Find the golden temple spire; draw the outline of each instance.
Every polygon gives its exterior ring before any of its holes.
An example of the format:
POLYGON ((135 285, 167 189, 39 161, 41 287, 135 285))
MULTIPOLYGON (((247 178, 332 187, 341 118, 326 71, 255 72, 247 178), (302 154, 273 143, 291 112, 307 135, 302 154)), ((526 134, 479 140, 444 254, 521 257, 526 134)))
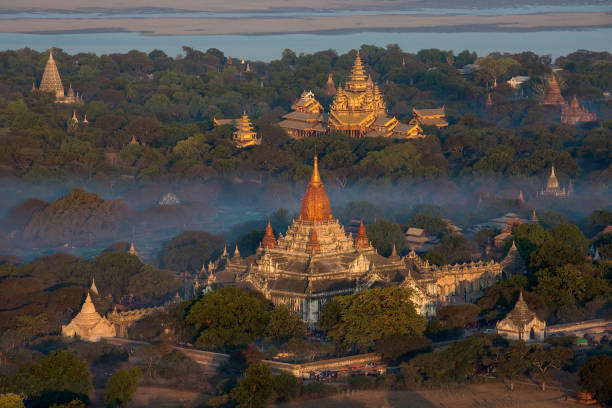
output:
POLYGON ((76 117, 76 113, 77 112, 73 111, 73 115, 71 119, 73 123, 77 124, 78 122, 77 115, 76 117))
POLYGON ((333 81, 332 74, 330 71, 328 78, 328 79, 325 85, 324 92, 329 96, 331 96, 335 94, 336 92, 336 88, 333 81))
POLYGON ((39 89, 40 91, 54 93, 56 96, 56 98, 60 98, 64 97, 64 90, 59 73, 57 66, 54 60, 51 47, 49 55, 49 58, 46 64, 39 89))
POLYGON ((551 168, 551 173, 548 179, 547 184, 547 189, 552 189, 559 188, 559 183, 555 173, 554 164, 551 168))
POLYGON ((329 199, 322 184, 318 168, 318 159, 315 154, 314 161, 314 166, 312 176, 302 200, 301 211, 299 219, 303 221, 326 221, 332 218, 329 199))
POLYGON ((261 138, 257 139, 257 134, 254 130, 254 128, 249 118, 244 111, 242 116, 236 125, 236 130, 233 134, 233 140, 237 147, 241 148, 261 143, 261 138))
POLYGON ((311 254, 317 253, 320 252, 320 243, 319 245, 315 226, 314 228, 313 226, 309 241, 307 245, 307 252, 311 254))
POLYGON ((366 233, 365 227, 363 222, 363 218, 362 217, 360 224, 357 236, 356 235, 354 245, 356 249, 367 248, 371 245, 369 245, 369 240, 366 233))
POLYGON ((273 230, 271 226, 270 220, 268 217, 268 222, 266 228, 265 234, 262 240, 262 246, 267 249, 274 248, 276 245, 276 241, 273 230))
POLYGON ((356 57, 353 67, 349 76, 349 80, 346 84, 346 89, 353 91, 364 91, 367 86, 367 79, 360 56, 358 50, 356 57))
POLYGON ((321 182, 320 175, 318 169, 318 158, 315 154, 314 160, 313 173, 311 179, 311 183, 316 182, 321 182))
POLYGON ((92 292, 97 295, 99 295, 98 289, 97 288, 95 284, 95 278, 92 277, 92 283, 90 287, 90 292, 92 292))

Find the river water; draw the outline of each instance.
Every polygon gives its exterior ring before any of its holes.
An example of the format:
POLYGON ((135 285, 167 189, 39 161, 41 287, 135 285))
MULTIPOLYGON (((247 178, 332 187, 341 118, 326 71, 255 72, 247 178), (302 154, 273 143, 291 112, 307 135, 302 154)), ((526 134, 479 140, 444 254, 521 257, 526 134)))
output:
POLYGON ((51 47, 60 48, 72 54, 93 52, 97 54, 124 53, 134 49, 146 52, 159 48, 172 57, 182 52, 182 45, 201 50, 212 48, 220 49, 227 55, 252 60, 269 61, 280 58, 282 52, 286 47, 298 53, 311 53, 322 50, 334 49, 341 53, 358 48, 363 44, 382 46, 397 44, 406 52, 417 52, 422 49, 435 48, 459 52, 466 49, 485 55, 493 51, 510 52, 532 51, 540 55, 549 54, 556 58, 580 49, 612 52, 612 27, 603 29, 555 31, 521 32, 456 32, 452 33, 384 32, 373 32, 326 34, 289 34, 255 35, 147 36, 136 33, 21 34, 0 33, 0 50, 28 47, 40 51, 44 51, 51 47))
MULTIPOLYGON (((483 31, 433 32, 347 32, 311 34, 231 35, 168 35, 152 36, 134 32, 78 33, 74 32, 35 34, 0 33, 0 50, 28 47, 42 52, 50 47, 60 48, 70 53, 91 52, 98 54, 121 53, 135 49, 148 52, 159 48, 171 56, 181 54, 183 45, 202 50, 217 48, 234 57, 265 61, 279 58, 286 47, 298 53, 312 53, 320 50, 334 49, 341 53, 357 48, 362 44, 382 46, 397 44, 406 52, 416 52, 422 49, 435 48, 459 52, 466 49, 485 55, 493 51, 510 52, 532 51, 540 55, 549 54, 554 58, 582 49, 612 52, 612 27, 596 29, 527 31, 517 32, 483 31)), ((35 10, 15 12, 0 10, 0 20, 50 18, 67 20, 66 30, 70 29, 68 20, 85 18, 108 19, 135 18, 251 18, 264 17, 289 18, 315 16, 376 15, 389 14, 390 10, 280 10, 241 12, 216 12, 150 9, 146 10, 101 10, 51 11, 35 10)), ((610 12, 612 26, 612 3, 597 5, 571 6, 529 6, 481 9, 416 8, 412 9, 394 10, 392 14, 447 15, 499 15, 562 12, 610 12)))

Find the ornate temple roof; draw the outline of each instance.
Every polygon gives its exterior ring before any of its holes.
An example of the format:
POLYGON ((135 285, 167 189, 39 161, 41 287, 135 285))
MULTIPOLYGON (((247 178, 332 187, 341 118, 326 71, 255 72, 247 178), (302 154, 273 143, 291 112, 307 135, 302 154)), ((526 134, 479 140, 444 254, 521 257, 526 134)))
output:
POLYGON ((564 105, 565 102, 561 94, 561 90, 554 74, 552 74, 549 82, 549 86, 545 95, 541 103, 543 105, 564 105))
POLYGON ((315 227, 313 227, 311 233, 309 241, 307 247, 307 251, 308 253, 312 254, 320 252, 320 244, 319 244, 315 227))
POLYGON ((349 91, 355 91, 359 92, 365 90, 367 86, 367 79, 360 56, 360 55, 358 50, 356 57, 353 67, 349 76, 349 80, 346 84, 345 88, 349 91))
POLYGON ((355 248, 359 249, 364 248, 369 248, 370 246, 369 240, 366 233, 365 227, 363 222, 363 218, 361 220, 358 232, 356 237, 355 238, 355 248))
POLYGON ((269 249, 270 248, 274 248, 276 245, 276 239, 273 230, 271 226, 270 219, 268 219, 268 222, 266 227, 265 234, 262 240, 262 244, 263 248, 269 249))
POLYGON ((54 93, 56 97, 60 98, 64 96, 64 90, 63 86, 58 69, 53 57, 52 50, 51 48, 49 54, 49 59, 46 64, 39 89, 44 92, 49 92, 54 93))
POLYGON ((596 120, 596 113, 588 111, 585 107, 581 107, 577 99, 576 95, 574 95, 570 104, 568 105, 566 104, 562 106, 561 121, 562 123, 570 125, 574 125, 583 122, 593 121, 596 120))
POLYGON ((245 112, 235 125, 237 130, 233 134, 233 140, 237 147, 241 148, 257 144, 261 144, 261 138, 257 138, 257 135, 250 120, 245 112))
POLYGON ((559 187, 559 183, 557 178, 555 174, 554 166, 552 166, 551 169, 551 173, 548 179, 547 184, 547 189, 558 189, 559 187))
POLYGON ((302 200, 301 211, 299 217, 300 221, 309 221, 318 222, 331 220, 332 218, 330 203, 319 174, 318 167, 318 159, 315 155, 314 162, 314 167, 312 176, 302 200))
POLYGON ((329 73, 328 79, 325 85, 324 92, 329 96, 331 96, 335 94, 336 92, 336 88, 333 81, 332 74, 333 73, 329 73))
POLYGON ((534 312, 530 310, 528 305, 524 300, 522 290, 513 310, 506 317, 511 320, 516 326, 521 327, 525 325, 531 321, 536 316, 534 312))

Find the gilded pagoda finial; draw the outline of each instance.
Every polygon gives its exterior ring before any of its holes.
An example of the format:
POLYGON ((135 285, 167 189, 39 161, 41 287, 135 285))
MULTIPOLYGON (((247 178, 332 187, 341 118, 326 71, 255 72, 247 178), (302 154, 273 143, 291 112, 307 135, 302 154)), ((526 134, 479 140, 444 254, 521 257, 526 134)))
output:
POLYGON ((265 234, 260 245, 267 249, 276 247, 276 241, 273 230, 271 224, 270 220, 268 217, 268 222, 266 227, 265 234))
POLYGON ((315 154, 314 161, 314 166, 311 179, 307 187, 306 192, 302 200, 300 219, 304 221, 326 221, 332 218, 331 213, 330 203, 319 174, 318 165, 318 159, 315 154))

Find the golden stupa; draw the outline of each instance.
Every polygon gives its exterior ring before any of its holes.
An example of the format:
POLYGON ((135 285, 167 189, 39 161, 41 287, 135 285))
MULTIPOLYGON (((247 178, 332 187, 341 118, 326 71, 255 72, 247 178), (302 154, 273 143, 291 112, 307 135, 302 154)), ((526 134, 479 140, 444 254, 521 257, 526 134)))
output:
MULTIPOLYGON (((73 90, 72 85, 70 85, 67 94, 65 93, 59 72, 53 56, 53 49, 51 48, 49 52, 49 58, 46 64, 38 91, 51 93, 55 95, 55 103, 75 103, 82 104, 83 101, 81 96, 73 90)), ((34 86, 32 90, 36 90, 34 86)))
POLYGON ((372 81, 371 77, 366 76, 362 61, 358 52, 352 69, 345 87, 339 86, 333 100, 330 110, 328 127, 330 131, 335 131, 344 133, 355 138, 372 137, 418 138, 424 136, 417 122, 409 125, 401 123, 394 117, 387 116, 384 98, 378 86, 372 81))
POLYGON ((315 155, 314 162, 314 168, 312 176, 302 200, 301 211, 299 219, 303 221, 326 221, 332 218, 329 198, 328 198, 319 174, 318 167, 318 160, 315 155))
POLYGON ((236 124, 237 130, 234 132, 233 137, 234 144, 239 148, 242 148, 254 145, 258 145, 261 144, 262 139, 257 137, 257 135, 250 120, 245 112, 240 120, 236 124))

